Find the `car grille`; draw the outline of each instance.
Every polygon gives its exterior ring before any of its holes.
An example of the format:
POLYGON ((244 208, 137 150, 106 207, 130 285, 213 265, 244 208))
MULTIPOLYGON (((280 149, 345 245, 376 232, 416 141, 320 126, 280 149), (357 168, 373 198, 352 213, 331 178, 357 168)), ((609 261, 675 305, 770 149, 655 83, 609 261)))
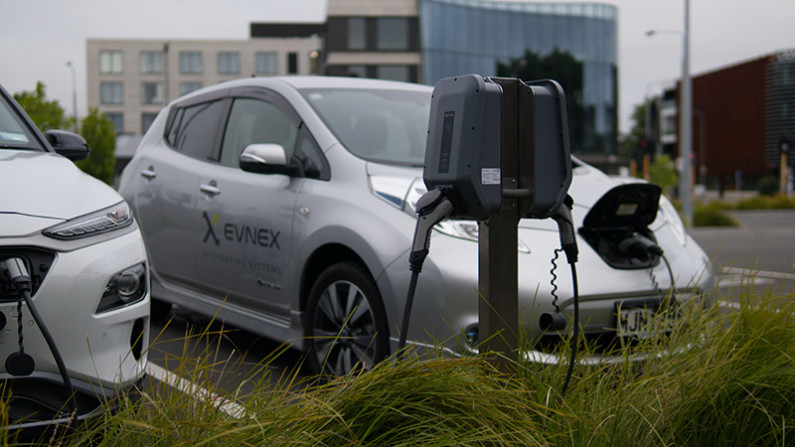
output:
MULTIPOLYGON (((21 247, 19 248, 4 248, 0 249, 0 261, 13 257, 21 258, 26 264, 32 283, 32 288, 31 295, 35 295, 38 289, 42 284, 54 261, 55 257, 54 253, 38 249, 21 247)), ((0 278, 0 302, 17 301, 20 297, 18 293, 6 282, 0 278)))

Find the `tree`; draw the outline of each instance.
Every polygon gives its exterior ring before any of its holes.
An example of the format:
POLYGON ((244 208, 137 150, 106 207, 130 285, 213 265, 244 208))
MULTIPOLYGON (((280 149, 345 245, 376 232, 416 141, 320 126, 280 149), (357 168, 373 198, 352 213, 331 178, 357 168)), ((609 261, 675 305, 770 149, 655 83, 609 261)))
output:
POLYGON ((583 63, 574 57, 571 53, 556 49, 542 58, 528 49, 521 58, 512 59, 507 63, 497 62, 497 76, 518 78, 526 81, 542 79, 553 79, 562 85, 565 92, 570 139, 572 146, 572 150, 583 150, 585 145, 585 111, 583 103, 583 63))
POLYGON ((636 104, 631 117, 633 125, 629 133, 622 136, 619 143, 619 156, 626 158, 634 158, 633 156, 643 149, 642 142, 646 137, 646 103, 636 104))
POLYGON ((14 98, 22 107, 41 131, 44 132, 51 129, 63 129, 69 127, 69 121, 65 116, 65 112, 57 100, 48 101, 46 97, 46 86, 38 80, 35 90, 31 92, 25 91, 14 94, 14 98))
POLYGON ((650 182, 658 185, 664 190, 667 195, 671 196, 671 191, 678 181, 678 177, 673 162, 669 156, 665 154, 658 154, 654 160, 650 167, 650 182))
POLYGON ((77 163, 77 166, 85 172, 97 178, 110 185, 113 185, 115 174, 115 128, 111 120, 106 117, 96 108, 91 108, 88 115, 82 120, 81 129, 82 136, 86 139, 90 149, 90 154, 88 158, 77 163))

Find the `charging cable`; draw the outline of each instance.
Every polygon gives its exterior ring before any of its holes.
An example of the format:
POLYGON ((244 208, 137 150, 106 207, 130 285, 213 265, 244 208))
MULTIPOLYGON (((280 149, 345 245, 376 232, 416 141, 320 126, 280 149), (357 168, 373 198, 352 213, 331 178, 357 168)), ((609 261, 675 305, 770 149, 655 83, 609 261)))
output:
POLYGON ((415 211, 418 215, 412 248, 409 259, 411 274, 408 292, 405 304, 398 347, 398 358, 403 358, 412 307, 419 273, 422 269, 423 263, 429 252, 431 230, 436 224, 451 214, 454 210, 452 202, 447 198, 441 189, 436 188, 425 193, 417 202, 415 211))
POLYGON ((13 376, 26 376, 31 374, 35 368, 35 363, 32 357, 24 353, 22 330, 22 302, 24 301, 40 330, 54 358, 60 374, 62 378, 68 401, 73 412, 73 421, 77 423, 77 407, 76 396, 69 377, 62 357, 49 331, 43 321, 31 297, 32 282, 24 262, 21 258, 13 257, 0 262, 0 279, 9 283, 12 287, 21 297, 18 302, 18 312, 19 352, 11 354, 6 361, 6 370, 13 376))
MULTIPOLYGON (((571 378, 576 360, 576 355, 578 347, 579 331, 579 295, 577 274, 575 265, 579 254, 571 211, 573 204, 573 199, 567 195, 565 201, 551 216, 558 226, 561 248, 565 253, 571 270, 573 290, 574 324, 571 342, 571 354, 567 373, 560 394, 564 396, 571 378)), ((543 313, 540 318, 539 325, 544 330, 563 330, 566 325, 566 320, 555 304, 557 312, 551 313, 543 313)), ((556 277, 553 272, 553 294, 557 287, 554 281, 556 277)))

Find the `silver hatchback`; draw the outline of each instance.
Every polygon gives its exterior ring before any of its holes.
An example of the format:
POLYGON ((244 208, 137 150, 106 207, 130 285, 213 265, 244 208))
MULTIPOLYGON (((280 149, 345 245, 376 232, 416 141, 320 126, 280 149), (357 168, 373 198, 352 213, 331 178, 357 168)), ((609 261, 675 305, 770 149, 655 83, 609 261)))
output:
MULTIPOLYGON (((151 263, 153 297, 208 316, 216 315, 230 324, 311 352, 309 363, 318 371, 337 375, 378 362, 395 350, 410 275, 408 257, 415 224, 414 203, 425 191, 422 174, 431 92, 430 86, 352 78, 289 77, 285 78, 249 78, 208 87, 173 101, 158 115, 123 174, 120 191, 132 207, 143 232, 151 263)), ((575 201, 573 216, 580 233, 580 283, 584 333, 607 341, 643 335, 645 328, 626 321, 633 315, 655 309, 676 283, 675 300, 687 300, 715 287, 708 258, 686 232, 671 204, 664 198, 644 231, 665 251, 665 260, 611 259, 610 242, 595 240, 587 225, 590 209, 608 192, 624 183, 576 160, 571 193, 575 201)), ((420 278, 408 338, 415 346, 436 346, 457 355, 478 350, 478 262, 477 223, 464 221, 443 221, 434 231, 431 251, 420 278)), ((525 358, 536 361, 558 361, 544 350, 559 335, 541 330, 538 315, 557 310, 571 317, 572 282, 564 271, 550 273, 559 243, 554 222, 524 220, 519 228, 520 310, 529 339, 525 358)))

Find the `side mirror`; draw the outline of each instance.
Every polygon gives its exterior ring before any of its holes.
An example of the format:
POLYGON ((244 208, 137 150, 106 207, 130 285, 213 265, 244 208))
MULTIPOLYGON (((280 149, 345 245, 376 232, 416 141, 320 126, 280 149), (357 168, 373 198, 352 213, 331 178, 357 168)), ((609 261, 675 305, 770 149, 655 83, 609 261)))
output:
POLYGON ((249 172, 265 174, 279 174, 290 175, 294 173, 295 167, 288 164, 286 152, 282 145, 275 144, 251 144, 244 149, 239 158, 239 165, 242 170, 249 172))
POLYGON ((48 130, 45 135, 47 140, 53 148, 55 152, 73 161, 78 161, 88 158, 90 151, 88 145, 85 139, 79 135, 71 132, 60 130, 48 130))

